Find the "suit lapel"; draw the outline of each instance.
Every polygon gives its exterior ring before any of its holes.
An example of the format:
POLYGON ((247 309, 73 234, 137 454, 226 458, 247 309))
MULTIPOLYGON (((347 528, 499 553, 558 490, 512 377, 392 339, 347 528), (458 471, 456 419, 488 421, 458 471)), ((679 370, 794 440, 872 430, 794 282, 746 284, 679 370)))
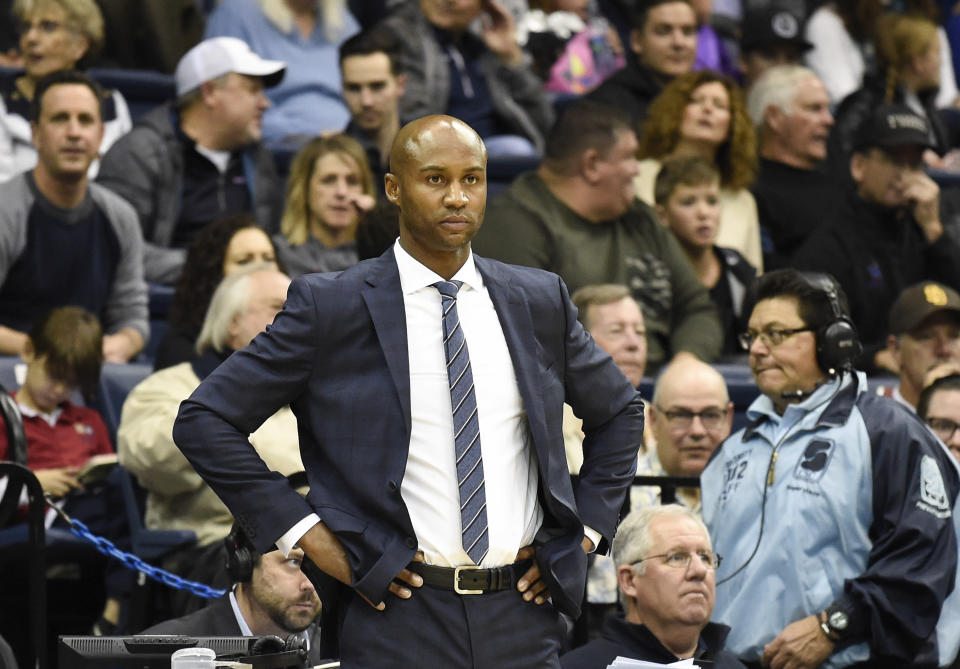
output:
POLYGON ((509 281, 498 272, 496 266, 482 258, 474 256, 477 267, 481 274, 498 316, 510 354, 534 443, 543 471, 549 471, 549 448, 544 448, 547 442, 546 425, 542 398, 538 390, 539 384, 538 353, 532 318, 521 289, 510 285, 509 281))
POLYGON ((411 428, 409 361, 403 296, 401 291, 399 273, 392 247, 376 260, 366 279, 368 286, 362 290, 362 295, 368 309, 398 395, 402 406, 404 423, 408 434, 411 428))

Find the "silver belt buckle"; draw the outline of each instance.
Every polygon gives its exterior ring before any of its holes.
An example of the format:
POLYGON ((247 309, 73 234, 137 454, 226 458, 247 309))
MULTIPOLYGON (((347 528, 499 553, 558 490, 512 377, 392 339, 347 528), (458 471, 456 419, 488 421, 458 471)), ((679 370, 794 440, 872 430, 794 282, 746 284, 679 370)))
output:
POLYGON ((461 588, 459 584, 459 578, 462 571, 475 570, 479 569, 479 565, 464 565, 455 567, 453 583, 453 588, 456 593, 462 595, 472 595, 483 594, 484 590, 473 590, 461 588))

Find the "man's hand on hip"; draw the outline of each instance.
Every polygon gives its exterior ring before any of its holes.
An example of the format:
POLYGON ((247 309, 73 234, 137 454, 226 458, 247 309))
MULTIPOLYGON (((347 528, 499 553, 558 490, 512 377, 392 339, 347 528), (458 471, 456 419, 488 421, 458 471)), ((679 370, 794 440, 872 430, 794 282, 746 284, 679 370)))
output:
MULTIPOLYGON (((535 559, 535 550, 533 546, 527 546, 520 549, 517 555, 517 561, 528 559, 533 559, 533 564, 521 577, 517 584, 517 590, 522 594, 524 601, 532 601, 538 605, 542 605, 549 599, 550 595, 546 585, 541 579, 538 565, 535 559)), ((583 550, 588 554, 594 549, 593 542, 585 536, 582 541, 583 550)))
POLYGON ((523 574, 517 583, 517 589, 522 595, 524 601, 533 601, 536 605, 541 605, 549 599, 550 595, 546 585, 541 579, 538 565, 535 559, 535 550, 533 546, 525 546, 519 550, 517 557, 517 561, 529 559, 533 560, 531 567, 523 574))
POLYGON ((763 665, 772 669, 814 669, 822 664, 834 650, 834 644, 824 635, 816 616, 811 615, 787 626, 775 639, 765 646, 761 661, 763 665))
MULTIPOLYGON (((351 571, 342 544, 324 523, 320 522, 309 529, 297 543, 319 569, 339 581, 348 585, 352 585, 351 571)), ((389 591, 398 597, 405 599, 412 597, 411 587, 419 587, 423 584, 421 576, 405 568, 394 578, 389 587, 389 591)), ((385 602, 374 603, 357 591, 358 595, 379 611, 386 608, 385 602)), ((419 555, 414 560, 423 560, 419 555)))

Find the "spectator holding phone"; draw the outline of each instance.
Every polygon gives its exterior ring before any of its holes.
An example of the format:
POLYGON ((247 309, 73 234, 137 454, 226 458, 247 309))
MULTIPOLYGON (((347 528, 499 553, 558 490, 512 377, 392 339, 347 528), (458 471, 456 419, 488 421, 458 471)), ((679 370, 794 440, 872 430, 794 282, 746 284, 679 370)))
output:
POLYGON ((343 270, 357 263, 356 232, 360 217, 374 207, 376 190, 365 150, 357 141, 345 135, 315 138, 298 153, 293 162, 288 183, 286 207, 281 222, 281 233, 273 237, 279 260, 293 278, 306 273, 343 270))

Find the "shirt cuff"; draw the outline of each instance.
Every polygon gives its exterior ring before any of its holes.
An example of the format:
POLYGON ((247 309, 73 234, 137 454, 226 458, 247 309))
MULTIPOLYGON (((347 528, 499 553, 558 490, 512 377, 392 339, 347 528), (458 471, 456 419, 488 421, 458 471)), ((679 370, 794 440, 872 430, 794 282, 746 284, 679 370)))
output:
POLYGON ((315 513, 311 513, 278 538, 276 542, 277 549, 280 550, 284 557, 288 557, 290 552, 295 548, 297 543, 312 527, 320 522, 320 517, 315 513))
POLYGON ((584 535, 588 538, 593 542, 593 547, 590 552, 594 552, 599 545, 602 539, 602 535, 591 527, 584 525, 584 535))

